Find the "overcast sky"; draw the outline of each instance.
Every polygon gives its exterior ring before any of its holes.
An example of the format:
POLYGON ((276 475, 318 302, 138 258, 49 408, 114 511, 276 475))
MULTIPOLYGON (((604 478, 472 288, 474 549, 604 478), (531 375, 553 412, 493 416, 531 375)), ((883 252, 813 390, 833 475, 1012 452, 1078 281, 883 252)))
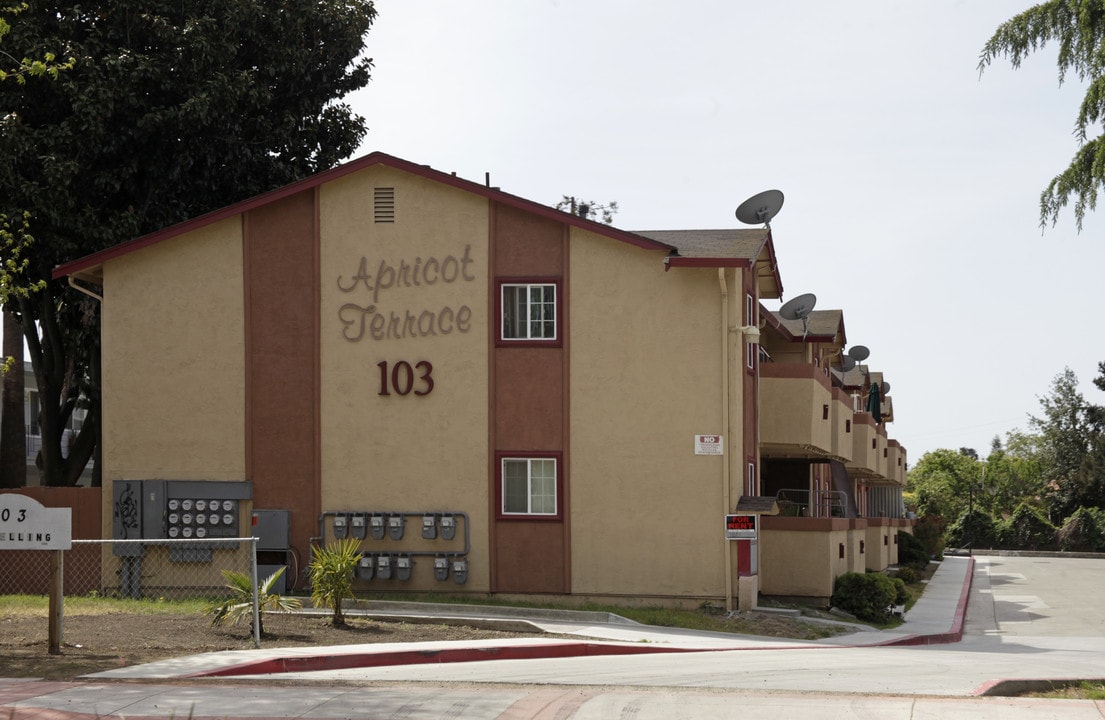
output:
POLYGON ((1054 377, 1069 366, 1077 375, 1087 401, 1105 405, 1105 395, 1091 384, 1105 355, 1100 304, 1105 283, 1105 207, 1077 233, 1072 211, 1045 232, 1038 225, 1038 195, 1075 153, 1074 123, 1084 87, 1075 80, 1059 87, 1054 48, 1046 48, 1014 72, 1005 60, 978 75, 979 50, 1001 22, 1035 3, 1013 0, 929 0, 922 3, 885 0, 737 0, 666 2, 647 0, 377 0, 378 18, 368 38, 368 54, 376 61, 372 82, 351 100, 370 128, 361 154, 378 150, 482 183, 485 171, 502 190, 552 206, 564 195, 619 203, 614 225, 629 230, 747 227, 733 217, 737 204, 769 187, 785 193, 784 206, 772 226, 786 299, 813 292, 819 309, 843 309, 848 342, 870 347, 869 366, 890 381, 896 419, 888 431, 906 447, 911 467, 927 450, 967 446, 986 456, 993 436, 1028 427, 1054 377))

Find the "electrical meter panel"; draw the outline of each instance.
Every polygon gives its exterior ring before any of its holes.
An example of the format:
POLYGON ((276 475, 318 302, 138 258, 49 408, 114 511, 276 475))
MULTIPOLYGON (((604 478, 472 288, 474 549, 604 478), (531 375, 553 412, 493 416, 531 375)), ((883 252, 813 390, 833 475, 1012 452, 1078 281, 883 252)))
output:
MULTIPOLYGON (((129 480, 113 482, 113 514, 112 535, 114 539, 192 539, 200 541, 241 537, 240 502, 252 498, 252 485, 247 481, 130 480, 129 480)), ((118 556, 140 556, 144 551, 144 546, 137 544, 114 545, 113 553, 118 556)), ((194 558, 173 557, 186 560, 194 558)))

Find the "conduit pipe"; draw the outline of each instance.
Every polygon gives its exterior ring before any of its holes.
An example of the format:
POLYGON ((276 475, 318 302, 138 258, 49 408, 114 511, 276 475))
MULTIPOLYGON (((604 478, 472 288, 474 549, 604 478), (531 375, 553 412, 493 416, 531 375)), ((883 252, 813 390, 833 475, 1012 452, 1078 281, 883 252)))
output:
MULTIPOLYGON (((718 268, 718 277, 721 305, 722 417, 722 426, 723 449, 722 460, 723 518, 731 512, 731 474, 728 453, 732 452, 730 441, 729 423, 730 409, 729 328, 729 307, 727 286, 724 268, 718 268)), ((725 565, 724 572, 726 589, 726 610, 731 613, 734 608, 732 563, 733 559, 732 542, 724 537, 725 549, 725 565)))

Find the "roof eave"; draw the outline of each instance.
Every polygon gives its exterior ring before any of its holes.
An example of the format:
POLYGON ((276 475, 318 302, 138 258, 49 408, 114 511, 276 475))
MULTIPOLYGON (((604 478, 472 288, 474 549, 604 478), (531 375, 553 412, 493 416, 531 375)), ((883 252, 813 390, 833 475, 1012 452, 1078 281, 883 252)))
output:
POLYGON ((109 260, 243 213, 375 165, 381 165, 407 172, 485 197, 492 201, 515 207, 531 213, 642 248, 670 252, 676 251, 674 247, 639 235, 568 213, 502 191, 492 186, 484 185, 380 152, 374 152, 349 162, 270 191, 199 216, 58 266, 52 272, 53 279, 90 272, 96 275, 98 266, 109 260))

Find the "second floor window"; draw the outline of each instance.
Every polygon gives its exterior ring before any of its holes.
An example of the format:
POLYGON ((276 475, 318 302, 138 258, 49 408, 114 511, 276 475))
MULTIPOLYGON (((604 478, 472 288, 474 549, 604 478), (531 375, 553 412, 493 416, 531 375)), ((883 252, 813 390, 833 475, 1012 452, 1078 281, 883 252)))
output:
POLYGON ((557 462, 555 458, 502 458, 502 514, 507 515, 539 515, 554 516, 558 514, 557 501, 557 462))
POLYGON ((556 285, 551 283, 533 284, 510 284, 504 283, 501 287, 502 299, 502 340, 553 340, 557 339, 556 294, 556 285))

